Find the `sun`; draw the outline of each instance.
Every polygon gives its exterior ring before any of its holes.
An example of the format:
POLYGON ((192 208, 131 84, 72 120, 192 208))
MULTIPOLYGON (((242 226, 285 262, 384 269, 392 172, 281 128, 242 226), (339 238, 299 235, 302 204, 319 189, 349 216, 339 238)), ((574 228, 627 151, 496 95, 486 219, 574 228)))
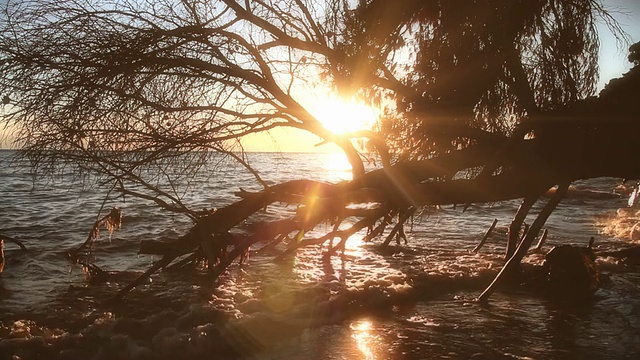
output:
POLYGON ((345 100, 334 97, 329 98, 321 99, 314 103, 310 111, 316 118, 326 129, 335 134, 344 134, 361 130, 370 130, 379 116, 374 109, 361 102, 354 100, 345 100))

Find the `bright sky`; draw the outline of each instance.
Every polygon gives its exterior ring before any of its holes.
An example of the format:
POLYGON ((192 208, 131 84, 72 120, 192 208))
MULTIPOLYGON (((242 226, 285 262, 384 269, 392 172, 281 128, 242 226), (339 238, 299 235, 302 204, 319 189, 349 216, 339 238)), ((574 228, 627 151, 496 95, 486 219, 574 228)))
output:
MULTIPOLYGON (((325 127, 332 132, 341 134, 366 129, 371 129, 378 116, 374 110, 363 103, 355 100, 347 101, 342 100, 323 91, 320 95, 311 97, 304 105, 325 127)), ((304 152, 327 152, 331 153, 342 151, 333 143, 322 143, 321 139, 316 136, 301 130, 290 128, 285 129, 277 128, 268 135, 258 134, 242 140, 245 150, 250 151, 304 152)))
POLYGON ((620 24, 630 37, 630 44, 617 44, 613 36, 603 24, 598 28, 601 39, 600 58, 600 80, 598 89, 602 89, 610 79, 619 77, 630 69, 631 64, 627 60, 629 45, 640 41, 640 0, 604 0, 604 4, 620 24))

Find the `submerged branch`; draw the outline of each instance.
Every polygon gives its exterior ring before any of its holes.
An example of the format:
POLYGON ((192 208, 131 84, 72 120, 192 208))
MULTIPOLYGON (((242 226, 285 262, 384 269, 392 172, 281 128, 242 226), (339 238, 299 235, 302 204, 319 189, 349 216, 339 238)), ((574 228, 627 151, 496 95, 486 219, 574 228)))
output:
POLYGON ((6 261, 5 262, 4 243, 5 240, 11 242, 12 242, 19 246, 23 251, 27 251, 27 249, 23 243, 15 239, 5 235, 0 234, 0 273, 2 273, 4 269, 6 261))
POLYGON ((5 241, 11 242, 17 245, 24 251, 28 251, 27 247, 20 241, 12 237, 6 235, 0 234, 0 240, 7 240, 5 241))

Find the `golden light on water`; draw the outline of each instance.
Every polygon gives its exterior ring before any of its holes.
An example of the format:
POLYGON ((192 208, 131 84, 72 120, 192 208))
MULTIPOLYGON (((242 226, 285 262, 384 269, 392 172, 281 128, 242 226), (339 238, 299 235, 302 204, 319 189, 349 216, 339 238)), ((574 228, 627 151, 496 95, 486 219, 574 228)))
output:
POLYGON ((366 243, 364 240, 364 236, 361 231, 355 234, 350 237, 346 243, 345 249, 350 255, 357 256, 362 256, 366 254, 367 250, 363 247, 366 243))
POLYGON ((323 166, 326 171, 331 173, 330 179, 331 181, 352 180, 352 167, 344 153, 340 152, 341 153, 329 153, 325 155, 326 157, 323 166))
POLYGON ((343 134, 353 132, 360 130, 370 130, 376 121, 378 116, 375 110, 363 103, 353 100, 345 100, 335 97, 329 97, 324 99, 320 99, 311 106, 311 112, 326 129, 336 134, 343 134))
POLYGON ((332 171, 351 171, 352 167, 347 158, 345 154, 341 152, 337 153, 331 153, 327 154, 324 162, 324 166, 325 170, 332 171))
POLYGON ((375 341, 377 336, 374 331, 372 322, 366 319, 362 319, 355 322, 351 323, 350 327, 352 331, 352 337, 356 343, 357 348, 362 354, 364 359, 368 360, 372 359, 376 359, 374 348, 375 341))

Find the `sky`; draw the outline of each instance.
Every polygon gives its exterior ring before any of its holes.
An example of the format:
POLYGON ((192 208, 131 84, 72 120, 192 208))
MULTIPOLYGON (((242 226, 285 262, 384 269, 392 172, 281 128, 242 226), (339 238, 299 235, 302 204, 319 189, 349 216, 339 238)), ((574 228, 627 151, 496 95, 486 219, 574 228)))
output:
POLYGON ((601 40, 600 57, 600 80, 598 86, 598 90, 602 89, 610 79, 620 77, 629 70, 631 65, 627 59, 629 45, 640 41, 640 0, 605 0, 604 4, 621 26, 628 34, 630 38, 630 44, 619 44, 611 33, 603 23, 598 28, 601 40))

